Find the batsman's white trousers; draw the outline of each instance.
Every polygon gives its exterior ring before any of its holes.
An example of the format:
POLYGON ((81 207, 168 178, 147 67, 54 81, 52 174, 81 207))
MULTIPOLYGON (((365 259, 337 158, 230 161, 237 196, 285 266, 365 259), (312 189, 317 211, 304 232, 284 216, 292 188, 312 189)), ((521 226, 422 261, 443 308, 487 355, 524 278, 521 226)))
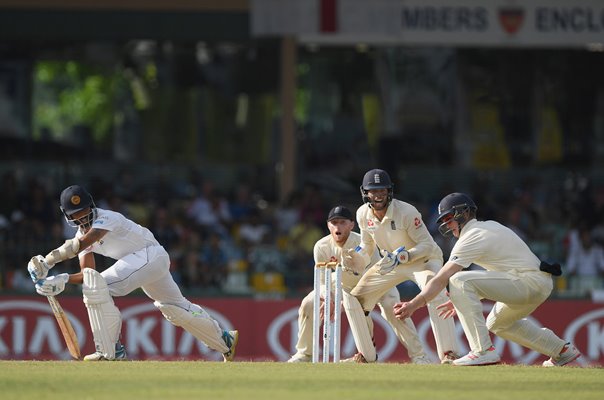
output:
MULTIPOLYGON (((206 333, 204 342, 210 347, 223 353, 229 351, 221 337, 222 331, 217 322, 210 317, 200 306, 192 303, 182 295, 180 289, 173 279, 169 271, 170 262, 168 254, 162 246, 151 246, 128 255, 117 261, 110 267, 100 274, 105 278, 112 297, 124 296, 139 288, 143 290, 145 294, 159 304, 176 306, 188 312, 195 313, 200 318, 210 319, 213 323, 209 324, 212 328, 206 333)), ((198 334, 193 335, 199 338, 198 334)))
POLYGON ((505 339, 510 340, 530 349, 551 357, 557 356, 564 346, 565 342, 548 329, 540 327, 526 318, 530 314, 549 297, 553 287, 553 283, 550 274, 540 271, 519 273, 512 273, 493 271, 463 271, 455 274, 449 280, 450 297, 456 309, 458 317, 462 325, 472 351, 484 351, 492 346, 489 331, 505 339), (481 301, 482 297, 496 302, 485 322, 481 301))
MULTIPOLYGON (((381 315, 392 327, 397 337, 406 349, 410 358, 425 356, 424 349, 414 324, 410 319, 403 321, 398 320, 394 315, 393 305, 400 300, 400 295, 395 286, 379 299, 378 304, 381 310, 381 315)), ((296 345, 297 354, 309 356, 312 356, 313 311, 314 297, 314 289, 302 301, 298 313, 298 339, 296 345)), ((370 335, 373 336, 373 328, 368 326, 371 322, 367 321, 367 327, 370 331, 370 335)))
MULTIPOLYGON (((357 298, 365 311, 371 311, 380 298, 391 289, 396 287, 399 283, 410 280, 416 283, 421 290, 442 266, 441 260, 434 260, 421 260, 397 266, 390 272, 383 275, 378 272, 378 268, 372 267, 366 272, 352 291, 351 294, 357 298)), ((441 360, 446 352, 451 351, 460 354, 461 348, 458 342, 453 319, 445 319, 439 316, 435 307, 449 301, 444 290, 431 301, 427 305, 431 324, 436 344, 438 356, 441 360)))

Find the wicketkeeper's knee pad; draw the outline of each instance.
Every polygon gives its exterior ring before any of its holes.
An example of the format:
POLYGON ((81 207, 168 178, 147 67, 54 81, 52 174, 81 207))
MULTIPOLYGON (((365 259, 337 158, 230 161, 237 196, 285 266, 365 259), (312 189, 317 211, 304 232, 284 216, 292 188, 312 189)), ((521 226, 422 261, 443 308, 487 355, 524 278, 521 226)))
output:
POLYGON ((121 330, 121 314, 119 310, 115 305, 111 296, 106 282, 102 275, 95 270, 90 268, 83 269, 83 287, 82 285, 83 299, 87 310, 96 348, 96 351, 103 353, 104 357, 108 359, 115 359, 115 346, 119 339, 121 330))

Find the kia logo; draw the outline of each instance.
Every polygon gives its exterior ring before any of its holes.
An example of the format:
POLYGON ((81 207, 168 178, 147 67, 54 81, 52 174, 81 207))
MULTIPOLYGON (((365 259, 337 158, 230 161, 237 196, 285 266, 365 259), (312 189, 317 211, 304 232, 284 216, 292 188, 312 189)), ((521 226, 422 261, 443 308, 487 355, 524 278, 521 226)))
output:
POLYGON ((600 309, 591 311, 584 314, 570 323, 567 328, 564 335, 564 339, 576 344, 577 342, 577 335, 584 329, 585 329, 587 348, 583 354, 583 357, 578 358, 577 362, 583 365, 587 364, 589 360, 598 360, 604 351, 604 328, 601 326, 604 318, 604 308, 600 309))
MULTIPOLYGON (((159 310, 151 303, 144 303, 122 309, 123 324, 122 329, 122 339, 127 351, 129 358, 135 358, 144 354, 148 357, 183 357, 192 356, 195 349, 206 358, 212 360, 222 360, 222 354, 212 350, 183 329, 175 326, 165 319, 159 310), (182 334, 178 338, 177 329, 181 330, 182 334), (159 331, 159 338, 156 337, 159 331)), ((222 329, 229 330, 233 329, 230 321, 217 311, 204 307, 204 309, 212 318, 216 320, 222 329)))
MULTIPOLYGON (((1 301, 0 304, 0 356, 23 357, 27 354, 36 356, 43 353, 44 345, 48 345, 48 350, 58 359, 71 359, 70 355, 66 347, 64 340, 51 309, 47 303, 23 300, 1 301), (36 316, 34 320, 25 318, 25 316, 9 312, 19 310, 35 311, 45 315, 36 316), (10 337, 12 345, 11 349, 3 339, 10 337)), ((67 316, 72 324, 81 348, 86 344, 87 336, 87 331, 82 323, 72 314, 65 310, 67 316)))

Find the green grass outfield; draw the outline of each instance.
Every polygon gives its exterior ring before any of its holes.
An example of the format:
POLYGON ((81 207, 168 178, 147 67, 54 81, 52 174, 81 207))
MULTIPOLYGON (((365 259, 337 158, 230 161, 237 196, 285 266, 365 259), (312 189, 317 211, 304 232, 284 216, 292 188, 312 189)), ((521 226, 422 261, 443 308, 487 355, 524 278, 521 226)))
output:
POLYGON ((294 364, 271 362, 237 362, 231 363, 203 362, 134 361, 93 363, 64 361, 0 361, 0 399, 62 399, 112 399, 207 399, 275 400, 360 399, 420 399, 424 400, 445 399, 449 400, 532 399, 546 400, 557 399, 604 399, 604 368, 550 368, 504 365, 481 367, 457 367, 442 365, 420 365, 387 363, 369 364, 294 364))

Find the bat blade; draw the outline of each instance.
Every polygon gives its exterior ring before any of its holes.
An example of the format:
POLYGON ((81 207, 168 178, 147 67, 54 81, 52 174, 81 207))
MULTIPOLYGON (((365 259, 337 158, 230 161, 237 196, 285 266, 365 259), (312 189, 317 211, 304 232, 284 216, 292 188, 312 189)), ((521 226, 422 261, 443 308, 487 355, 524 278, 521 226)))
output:
POLYGON ((54 296, 47 296, 48 301, 61 331, 70 354, 74 359, 81 359, 81 355, 78 340, 72 325, 59 302, 54 296))

